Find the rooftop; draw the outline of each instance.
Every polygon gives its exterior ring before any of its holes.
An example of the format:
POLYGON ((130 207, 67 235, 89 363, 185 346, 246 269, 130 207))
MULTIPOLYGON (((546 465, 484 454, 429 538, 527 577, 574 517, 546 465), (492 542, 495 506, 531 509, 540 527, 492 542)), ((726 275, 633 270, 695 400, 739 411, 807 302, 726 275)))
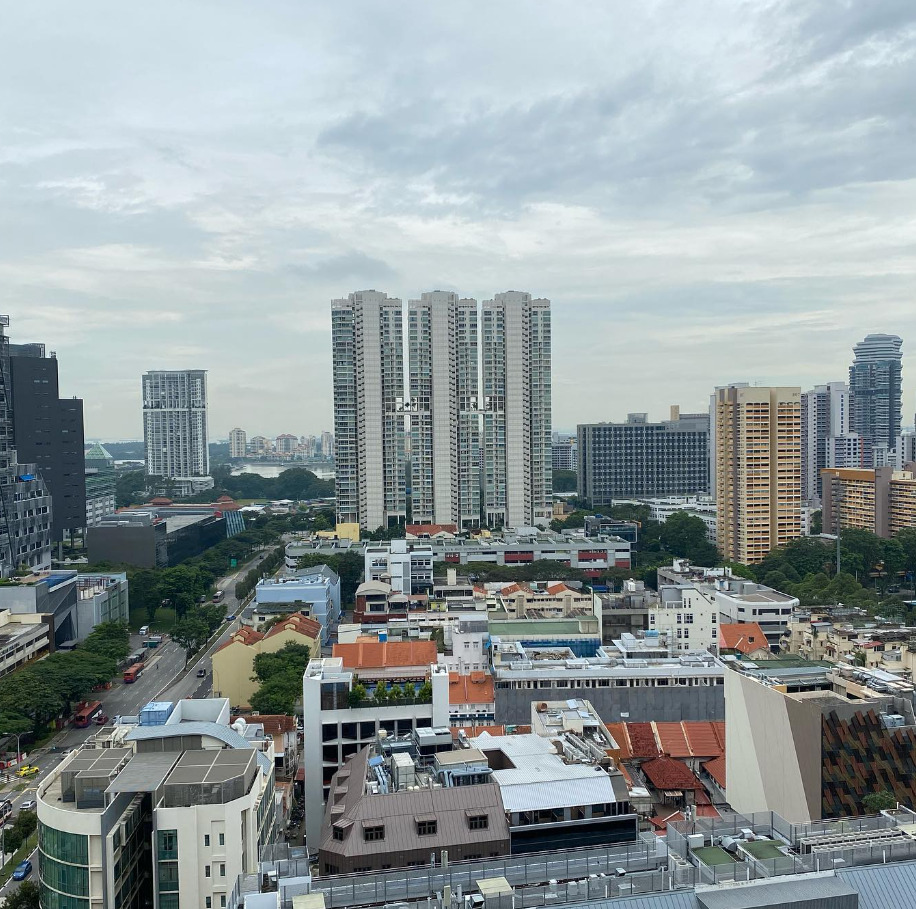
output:
POLYGON ((747 655, 763 650, 769 650, 769 644, 767 638, 758 623, 723 623, 719 623, 719 645, 720 649, 734 650, 747 655))
POLYGON ((437 662, 437 651, 435 643, 430 641, 389 642, 367 641, 358 641, 354 643, 342 644, 334 644, 332 656, 342 658, 344 668, 357 670, 426 667, 437 662))

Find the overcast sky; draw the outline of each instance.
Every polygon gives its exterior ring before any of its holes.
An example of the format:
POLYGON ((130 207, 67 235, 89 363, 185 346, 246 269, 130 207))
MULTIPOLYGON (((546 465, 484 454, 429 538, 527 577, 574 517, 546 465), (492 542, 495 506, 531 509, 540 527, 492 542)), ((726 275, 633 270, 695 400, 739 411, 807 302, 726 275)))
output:
POLYGON ((736 380, 805 386, 845 378, 854 342, 873 330, 904 336, 904 424, 912 424, 916 400, 916 7, 914 0, 537 2, 340 2, 201 0, 151 3, 46 1, 3 5, 0 15, 0 312, 9 312, 13 341, 43 340, 59 354, 63 394, 85 398, 87 437, 140 437, 140 374, 150 368, 208 368, 213 438, 239 424, 251 434, 308 433, 332 428, 329 300, 371 287, 405 299, 439 287, 483 300, 511 288, 553 300, 554 426, 621 418, 630 410, 664 417, 671 402, 691 411, 706 406, 712 386, 736 380))

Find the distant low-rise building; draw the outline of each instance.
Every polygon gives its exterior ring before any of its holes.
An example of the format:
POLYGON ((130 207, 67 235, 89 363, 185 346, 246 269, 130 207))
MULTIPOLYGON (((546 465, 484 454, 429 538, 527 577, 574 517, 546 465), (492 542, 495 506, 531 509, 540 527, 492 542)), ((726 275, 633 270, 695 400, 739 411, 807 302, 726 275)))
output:
POLYGON ((265 633, 243 626, 215 651, 212 658, 214 696, 227 698, 233 707, 247 707, 258 686, 257 680, 253 678, 255 657, 262 653, 272 653, 281 649, 288 643, 303 644, 309 647, 312 655, 320 655, 322 628, 318 622, 296 612, 286 616, 265 633))
POLYGON ((295 612, 308 616, 318 622, 322 629, 322 644, 329 640, 332 627, 339 621, 341 613, 340 594, 340 580, 336 573, 325 565, 300 570, 293 575, 263 579, 256 584, 254 602, 242 613, 242 622, 258 630, 279 616, 295 612))
POLYGON ((80 573, 77 578, 77 635, 80 640, 84 640, 99 623, 116 622, 127 624, 129 620, 129 590, 127 574, 123 572, 115 573, 80 573))

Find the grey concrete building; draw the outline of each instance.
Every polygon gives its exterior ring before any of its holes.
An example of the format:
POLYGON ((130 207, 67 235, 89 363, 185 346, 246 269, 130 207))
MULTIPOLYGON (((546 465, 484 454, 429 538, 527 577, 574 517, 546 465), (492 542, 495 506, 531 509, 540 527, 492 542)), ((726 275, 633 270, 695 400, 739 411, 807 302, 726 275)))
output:
POLYGON ((147 475, 173 480, 208 476, 209 462, 207 416, 207 378, 205 370, 161 370, 145 373, 142 378, 142 401, 147 475))
POLYGON ((849 385, 852 402, 852 430, 862 438, 864 445, 864 467, 876 467, 876 449, 893 450, 901 429, 902 380, 902 339, 896 335, 872 334, 854 346, 854 361, 849 370, 849 385))
POLYGON ((709 418, 707 414, 681 414, 673 407, 671 420, 650 423, 644 414, 630 414, 625 423, 582 424, 578 428, 578 496, 587 499, 594 507, 611 506, 615 500, 675 495, 693 495, 707 491, 709 484, 709 418))

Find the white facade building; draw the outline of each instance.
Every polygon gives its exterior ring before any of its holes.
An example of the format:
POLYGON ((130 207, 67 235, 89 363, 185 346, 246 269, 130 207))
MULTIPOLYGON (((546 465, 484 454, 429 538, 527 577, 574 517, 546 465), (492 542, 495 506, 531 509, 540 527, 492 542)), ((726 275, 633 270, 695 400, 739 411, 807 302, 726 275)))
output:
POLYGON ((696 650, 709 650, 714 653, 718 645, 719 627, 719 608, 714 591, 689 583, 667 585, 660 583, 658 590, 660 600, 649 607, 648 616, 649 629, 656 631, 665 636, 670 652, 686 652, 696 650))
POLYGON ((408 302, 409 398, 411 434, 412 521, 421 524, 454 524, 463 530, 480 525, 480 485, 479 470, 480 416, 478 410, 478 317, 476 300, 459 298, 455 293, 434 290, 408 302))
POLYGON ((368 545, 365 552, 365 582, 385 580, 396 592, 409 595, 429 592, 433 585, 433 573, 434 555, 432 546, 427 544, 410 544, 405 540, 393 540, 388 544, 368 545))
POLYGON ((356 523, 369 530, 404 522, 406 518, 406 502, 402 301, 373 290, 351 293, 348 298, 332 300, 332 329, 337 515, 338 523, 356 523))
POLYGON ((207 424, 207 383, 205 370, 184 370, 180 371, 152 371, 144 374, 142 380, 144 435, 147 475, 168 478, 186 478, 208 476, 209 462, 207 424))
POLYGON ((481 318, 483 421, 482 459, 483 479, 483 517, 488 526, 517 526, 546 525, 552 516, 551 351, 551 312, 549 299, 533 299, 529 293, 509 291, 483 303, 481 318))
POLYGON ((812 390, 802 394, 802 502, 807 503, 821 500, 821 471, 826 467, 839 466, 860 467, 861 449, 858 436, 850 432, 850 395, 848 383, 832 382, 827 384, 815 386, 812 390), (834 463, 842 459, 842 464, 834 463))
POLYGON ((247 436, 246 431, 240 428, 233 428, 229 434, 229 438, 230 458, 237 459, 241 459, 245 457, 247 453, 247 436))
POLYGON ((646 499, 640 501, 649 507, 651 519, 662 524, 673 514, 677 512, 684 512, 689 515, 700 518, 706 527, 706 535, 709 542, 715 544, 716 540, 717 520, 717 506, 714 498, 702 496, 674 496, 670 497, 646 499))
MULTIPOLYGON (((389 706, 350 706, 350 692, 360 672, 344 668, 342 658, 336 657, 309 661, 303 680, 303 766, 307 768, 305 776, 305 806, 306 844, 310 853, 317 851, 323 817, 323 807, 328 794, 330 781, 345 759, 375 741, 381 729, 390 737, 408 735, 416 729, 449 728, 449 677, 446 667, 430 666, 426 675, 433 691, 430 703, 407 703, 389 706)), ((402 680, 404 672, 392 666, 392 676, 402 680)))
POLYGON ((322 636, 324 643, 329 640, 332 626, 339 621, 341 613, 339 577, 328 566, 323 565, 301 570, 290 576, 265 578, 258 582, 255 589, 255 602, 242 613, 242 622, 260 630, 261 626, 280 615, 292 612, 299 612, 318 622, 322 627, 322 636))

